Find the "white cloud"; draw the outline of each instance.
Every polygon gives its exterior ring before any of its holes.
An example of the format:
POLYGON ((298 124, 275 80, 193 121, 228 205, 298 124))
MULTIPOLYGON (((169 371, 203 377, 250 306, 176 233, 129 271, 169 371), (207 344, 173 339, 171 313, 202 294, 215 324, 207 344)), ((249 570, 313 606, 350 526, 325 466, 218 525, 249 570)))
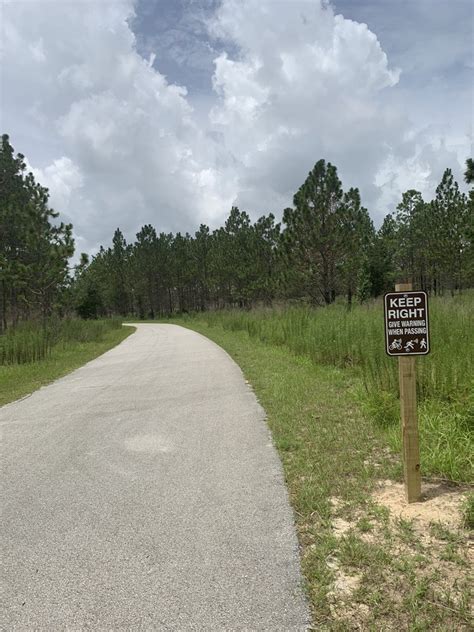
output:
MULTIPOLYGON (((112 2, 57 2, 20 0, 2 5, 3 30, 2 67, 2 126, 11 136, 15 148, 29 157, 39 181, 50 188, 53 206, 74 224, 79 249, 94 250, 101 243, 109 243, 113 230, 119 225, 131 239, 143 223, 153 223, 158 230, 192 230, 202 221, 218 224, 235 201, 255 215, 266 211, 281 213, 315 161, 323 156, 338 166, 345 186, 360 186, 365 205, 378 217, 392 208, 405 188, 419 187, 425 195, 456 157, 445 144, 433 145, 432 138, 441 134, 416 130, 396 98, 400 70, 392 68, 375 34, 364 24, 345 19, 320 1, 224 0, 208 26, 210 32, 227 52, 216 57, 213 78, 214 93, 200 102, 196 112, 185 87, 174 85, 152 67, 160 64, 149 51, 146 61, 137 53, 135 37, 129 25, 135 7, 132 0, 112 2)), ((458 133, 455 150, 460 157, 466 145, 458 133)))
POLYGON ((77 196, 83 184, 83 177, 81 172, 77 165, 73 163, 71 159, 64 156, 55 160, 43 170, 29 167, 38 182, 48 188, 51 197, 54 199, 58 209, 68 208, 72 195, 77 196))
POLYGON ((186 98, 186 89, 171 84, 136 53, 133 35, 127 21, 134 11, 132 2, 105 3, 71 3, 22 2, 4 8, 7 38, 3 54, 6 71, 5 84, 12 88, 5 111, 8 128, 13 127, 12 140, 18 149, 27 153, 28 148, 16 144, 15 127, 25 127, 25 121, 20 121, 15 103, 30 105, 23 114, 27 126, 41 128, 41 140, 45 145, 45 154, 32 161, 39 181, 50 188, 52 204, 73 222, 76 235, 90 248, 109 241, 114 228, 120 225, 130 237, 144 222, 153 222, 159 229, 172 230, 189 229, 202 220, 210 220, 231 205, 236 192, 223 185, 215 155, 193 118, 193 111, 186 98))
POLYGON ((396 203, 407 180, 399 174, 409 171, 417 174, 416 184, 425 192, 433 183, 433 172, 438 179, 449 162, 438 168, 440 162, 457 158, 443 147, 432 153, 433 169, 426 169, 422 157, 430 153, 431 138, 414 132, 412 124, 402 108, 392 107, 391 98, 399 80, 400 69, 392 68, 376 36, 367 26, 335 14, 332 8, 318 2, 274 2, 270 0, 225 0, 210 26, 211 34, 232 42, 241 53, 233 60, 223 53, 215 61, 214 86, 219 98, 211 113, 212 122, 221 129, 227 147, 241 164, 238 201, 245 205, 272 208, 272 204, 289 202, 294 192, 316 160, 323 157, 338 165, 345 186, 360 186, 364 201, 378 221, 396 203), (391 182, 389 192, 380 174, 391 182), (423 153, 419 147, 420 141, 428 148, 423 153))

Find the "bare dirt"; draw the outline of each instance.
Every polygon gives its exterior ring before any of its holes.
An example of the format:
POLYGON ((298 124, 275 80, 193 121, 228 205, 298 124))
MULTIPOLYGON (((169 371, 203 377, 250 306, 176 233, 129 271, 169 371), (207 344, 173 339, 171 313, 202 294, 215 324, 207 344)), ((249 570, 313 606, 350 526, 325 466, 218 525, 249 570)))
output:
MULTIPOLYGON (((470 488, 438 480, 423 482, 421 502, 408 504, 405 499, 404 485, 390 480, 382 480, 372 496, 373 503, 389 511, 380 514, 369 507, 367 513, 360 507, 352 506, 336 496, 330 499, 333 514, 332 531, 339 542, 344 543, 350 537, 370 545, 387 557, 380 557, 379 573, 364 559, 342 564, 337 548, 326 558, 326 565, 332 576, 332 585, 327 595, 332 618, 349 629, 360 630, 372 629, 374 604, 365 602, 364 589, 377 594, 382 585, 388 627, 394 612, 406 611, 406 625, 415 616, 409 605, 422 598, 425 617, 432 620, 432 609, 439 610, 448 623, 446 629, 471 629, 467 622, 474 613, 470 609, 470 569, 474 567, 474 549, 468 532, 463 526, 462 505, 470 488)), ((419 617, 420 604, 416 609, 419 617)))
POLYGON ((466 496, 467 488, 453 485, 443 481, 439 482, 427 482, 422 484, 422 498, 420 502, 408 504, 405 499, 404 484, 387 480, 381 482, 380 486, 373 495, 373 499, 377 504, 385 506, 389 510, 392 519, 401 518, 405 520, 414 520, 418 527, 423 528, 428 527, 432 523, 441 523, 447 527, 456 528, 461 527, 462 517, 461 506, 466 496))

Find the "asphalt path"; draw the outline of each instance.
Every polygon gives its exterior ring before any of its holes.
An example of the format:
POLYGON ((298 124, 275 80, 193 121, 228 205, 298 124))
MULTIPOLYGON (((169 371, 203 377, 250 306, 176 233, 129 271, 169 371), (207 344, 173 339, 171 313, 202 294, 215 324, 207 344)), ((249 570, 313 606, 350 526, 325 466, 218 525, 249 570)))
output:
POLYGON ((238 367, 222 349, 201 335, 175 325, 139 324, 136 332, 115 348, 71 374, 21 400, 0 408, 2 439, 1 507, 2 519, 1 546, 2 630, 261 630, 304 631, 308 625, 308 608, 302 591, 297 540, 280 463, 265 422, 264 413, 238 367))

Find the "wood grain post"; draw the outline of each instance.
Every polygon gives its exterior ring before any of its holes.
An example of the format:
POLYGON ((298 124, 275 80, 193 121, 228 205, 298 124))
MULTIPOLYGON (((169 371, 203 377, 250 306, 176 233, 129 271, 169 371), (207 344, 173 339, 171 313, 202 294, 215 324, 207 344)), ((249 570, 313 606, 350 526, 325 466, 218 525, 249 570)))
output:
MULTIPOLYGON (((419 501, 421 496, 421 481, 419 439, 417 416, 416 387, 416 357, 402 356, 398 358, 399 364, 399 377, 403 454, 404 476, 406 500, 410 503, 419 501)), ((412 283, 398 283, 395 287, 396 292, 412 291, 412 283)))

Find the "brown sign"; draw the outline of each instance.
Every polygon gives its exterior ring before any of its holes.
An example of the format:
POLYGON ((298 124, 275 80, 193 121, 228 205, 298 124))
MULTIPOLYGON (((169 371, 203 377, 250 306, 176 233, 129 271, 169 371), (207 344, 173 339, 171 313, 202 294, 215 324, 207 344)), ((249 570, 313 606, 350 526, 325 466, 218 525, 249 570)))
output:
POLYGON ((417 355, 426 355, 430 352, 427 296, 425 292, 408 291, 404 292, 394 292, 385 294, 384 301, 386 353, 392 356, 417 355))

